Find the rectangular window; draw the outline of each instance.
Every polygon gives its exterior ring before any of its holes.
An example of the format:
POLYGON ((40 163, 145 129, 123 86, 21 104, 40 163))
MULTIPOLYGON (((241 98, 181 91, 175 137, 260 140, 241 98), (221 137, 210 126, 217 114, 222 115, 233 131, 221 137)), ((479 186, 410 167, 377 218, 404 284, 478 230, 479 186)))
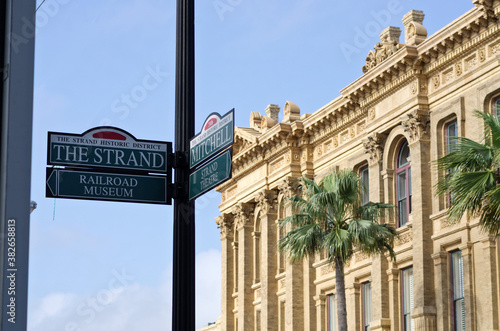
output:
POLYGON ((255 330, 257 331, 261 331, 261 312, 262 311, 258 310, 256 312, 256 319, 255 330))
POLYGON ((403 331, 414 331, 414 322, 411 316, 411 311, 414 307, 413 298, 413 268, 411 267, 406 269, 402 270, 402 302, 403 310, 402 308, 403 314, 403 331))
POLYGON ((461 251, 456 251, 451 254, 451 265, 452 287, 453 316, 453 331, 465 331, 465 308, 464 293, 463 270, 463 261, 461 251))
POLYGON ((366 166, 360 169, 360 178, 362 186, 362 203, 363 205, 369 202, 369 176, 368 167, 366 166))
POLYGON ((328 312, 328 326, 327 330, 330 331, 336 331, 337 329, 337 319, 336 300, 335 295, 329 295, 328 298, 327 306, 328 312))
POLYGON ((372 301, 371 288, 371 284, 372 283, 368 282, 362 285, 362 289, 363 311, 363 330, 366 331, 370 331, 370 323, 372 320, 372 301))

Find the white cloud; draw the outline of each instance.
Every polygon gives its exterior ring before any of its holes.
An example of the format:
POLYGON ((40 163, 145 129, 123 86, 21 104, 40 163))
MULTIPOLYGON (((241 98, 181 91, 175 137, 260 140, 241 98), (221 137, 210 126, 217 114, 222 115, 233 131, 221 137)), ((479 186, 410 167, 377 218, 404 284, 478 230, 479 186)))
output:
MULTIPOLYGON (((138 283, 132 272, 121 270, 114 270, 101 288, 84 295, 79 295, 72 293, 53 292, 40 299, 34 299, 30 302, 28 327, 28 331, 134 331, 138 330, 161 331, 171 329, 172 271, 171 267, 163 273, 160 284, 156 287, 146 285, 138 283)), ((221 283, 220 279, 221 261, 221 252, 217 250, 210 250, 197 254, 196 259, 196 328, 200 328, 217 319, 220 315, 220 309, 221 283)))
POLYGON ((114 271, 107 284, 102 288, 89 295, 80 296, 70 293, 52 293, 30 305, 28 331, 134 331, 139 330, 158 331, 168 329, 171 324, 171 285, 171 271, 165 273, 161 287, 155 288, 133 282, 133 277, 123 271, 114 271))

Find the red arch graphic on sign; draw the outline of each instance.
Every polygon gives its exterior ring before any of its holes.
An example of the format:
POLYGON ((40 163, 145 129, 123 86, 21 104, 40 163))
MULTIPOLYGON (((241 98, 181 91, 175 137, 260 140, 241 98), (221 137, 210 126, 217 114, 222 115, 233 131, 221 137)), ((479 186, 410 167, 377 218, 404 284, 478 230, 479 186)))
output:
POLYGON ((103 139, 122 140, 123 141, 127 139, 125 136, 119 133, 110 131, 102 131, 100 132, 95 133, 91 136, 94 138, 103 139))

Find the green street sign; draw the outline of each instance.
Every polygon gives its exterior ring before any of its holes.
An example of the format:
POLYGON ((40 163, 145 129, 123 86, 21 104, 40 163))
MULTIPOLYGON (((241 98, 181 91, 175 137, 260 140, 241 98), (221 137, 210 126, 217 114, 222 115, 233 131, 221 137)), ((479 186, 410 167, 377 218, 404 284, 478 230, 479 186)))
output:
POLYGON ((232 148, 229 149, 199 168, 190 175, 189 180, 189 199, 192 200, 203 194, 220 184, 231 178, 232 172, 232 148))
POLYGON ((217 113, 213 113, 208 116, 203 125, 201 132, 190 140, 190 167, 191 169, 209 160, 213 156, 230 146, 234 144, 234 109, 233 109, 222 117, 217 113))
POLYGON ((167 194, 167 176, 162 176, 144 175, 116 174, 100 172, 47 168, 46 197, 80 199, 90 200, 111 201, 162 204, 171 204, 171 199, 167 194))
POLYGON ((48 141, 47 164, 80 167, 113 169, 121 172, 130 171, 138 171, 162 173, 167 173, 171 171, 171 166, 169 162, 169 155, 172 149, 172 143, 137 139, 129 133, 121 129, 113 127, 95 127, 81 134, 75 134, 52 132, 48 132, 48 141))

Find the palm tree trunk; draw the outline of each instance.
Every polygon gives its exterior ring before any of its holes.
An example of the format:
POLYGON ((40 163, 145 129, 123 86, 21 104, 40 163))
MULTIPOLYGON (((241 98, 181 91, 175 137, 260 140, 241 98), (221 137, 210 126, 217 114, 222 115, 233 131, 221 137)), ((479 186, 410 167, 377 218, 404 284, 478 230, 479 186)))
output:
POLYGON ((334 258, 335 269, 336 291, 337 306, 338 328, 339 331, 347 331, 347 322, 346 301, 345 286, 344 269, 343 260, 339 257, 334 258))

